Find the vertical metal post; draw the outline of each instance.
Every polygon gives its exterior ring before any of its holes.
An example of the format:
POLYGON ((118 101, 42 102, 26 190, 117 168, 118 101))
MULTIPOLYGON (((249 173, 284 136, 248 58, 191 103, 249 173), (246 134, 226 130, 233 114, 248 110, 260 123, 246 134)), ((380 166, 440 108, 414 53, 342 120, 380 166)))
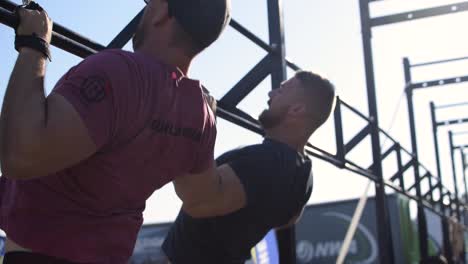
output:
POLYGON ((453 178, 454 190, 455 199, 454 200, 455 204, 455 208, 456 214, 458 221, 461 221, 461 217, 459 204, 459 200, 458 183, 456 170, 455 165, 455 159, 454 154, 455 156, 455 151, 453 141, 453 135, 452 131, 449 131, 449 137, 450 151, 452 167, 453 178))
POLYGON ((282 0, 268 0, 269 33, 270 45, 272 49, 274 54, 272 62, 272 75, 271 73, 272 87, 273 89, 278 88, 282 82, 286 79, 287 74, 286 69, 286 54, 284 34, 284 28, 282 6, 282 0))
MULTIPOLYGON (((466 159, 465 154, 463 146, 460 150, 462 162, 463 178, 464 185, 465 191, 464 200, 464 204, 468 203, 468 188, 466 178, 466 169, 467 171, 466 159)), ((468 214, 466 210, 463 210, 463 216, 464 220, 462 224, 467 225, 468 223, 468 214)))
MULTIPOLYGON (((440 209, 445 215, 446 211, 446 208, 443 201, 443 186, 441 168, 439 147, 438 134, 438 128, 435 107, 434 102, 430 102, 430 108, 432 124, 433 136, 435 151, 436 162, 437 170, 437 174, 439 181, 439 190, 440 196, 439 203, 440 209)), ((447 260, 451 261, 453 259, 452 248, 450 241, 450 237, 449 230, 448 221, 446 217, 441 217, 442 232, 443 238, 443 244, 444 254, 447 260)))
POLYGON ((371 30, 369 4, 369 0, 360 0, 361 25, 363 45, 365 70, 369 112, 372 121, 370 124, 371 131, 370 131, 372 147, 373 161, 372 171, 378 180, 375 182, 376 194, 376 218, 378 231, 379 249, 379 259, 381 264, 394 263, 393 246, 391 239, 391 228, 389 218, 388 208, 386 202, 385 187, 383 183, 383 178, 381 158, 381 153, 380 138, 378 126, 378 111, 377 107, 373 59, 371 37, 371 30))
POLYGON ((462 173, 465 192, 464 195, 464 203, 468 203, 468 188, 466 178, 466 171, 467 167, 465 153, 464 154, 464 149, 463 146, 460 150, 462 166, 462 173))
POLYGON ((341 111, 341 102, 339 96, 336 101, 336 103, 334 111, 335 133, 336 139, 336 150, 337 148, 336 157, 337 159, 344 164, 345 162, 345 151, 344 147, 343 130, 343 125, 341 111))
POLYGON ((408 58, 404 58, 403 62, 404 66, 405 84, 405 88, 407 100, 409 117, 412 148, 412 152, 416 161, 414 167, 413 165, 414 170, 415 186, 416 194, 418 198, 417 204, 418 228, 419 241, 420 249, 420 256, 422 260, 426 259, 428 256, 428 246, 427 223, 424 211, 424 208, 421 199, 423 199, 421 193, 420 182, 420 178, 418 154, 416 134, 415 117, 414 113, 413 96, 413 92, 409 85, 411 83, 411 79, 410 64, 408 58))
POLYGON ((432 203, 434 202, 433 191, 433 189, 432 176, 430 176, 426 179, 428 179, 429 185, 429 189, 432 190, 429 195, 432 203))
POLYGON ((432 124, 433 135, 435 151, 436 160, 437 172, 437 177, 438 175, 440 182, 441 180, 441 168, 440 159, 439 148, 437 132, 438 127, 437 124, 436 118, 435 107, 434 102, 430 102, 430 108, 432 124))
MULTIPOLYGON (((467 204, 467 191, 468 189, 466 181, 466 167, 464 149, 465 148, 461 147, 460 150, 462 165, 462 174, 464 185, 464 199, 463 204, 467 204)), ((459 209, 461 210, 460 214, 461 214, 460 224, 465 224, 466 222, 466 211, 463 207, 463 206, 459 209)), ((461 259, 463 263, 467 263, 465 261, 466 257, 466 253, 465 250, 463 250, 461 259)), ((467 241, 463 240, 463 248, 467 247, 466 246, 466 242, 467 241)), ((464 234, 463 237, 465 237, 464 234)))
MULTIPOLYGON (((271 62, 271 73, 272 89, 278 88, 282 82, 286 79, 286 61, 283 21, 282 0, 267 0, 268 7, 269 33, 270 45, 273 51, 274 55, 271 62)), ((285 229, 276 231, 279 253, 279 259, 281 264, 296 264, 296 252, 295 227, 285 229)))

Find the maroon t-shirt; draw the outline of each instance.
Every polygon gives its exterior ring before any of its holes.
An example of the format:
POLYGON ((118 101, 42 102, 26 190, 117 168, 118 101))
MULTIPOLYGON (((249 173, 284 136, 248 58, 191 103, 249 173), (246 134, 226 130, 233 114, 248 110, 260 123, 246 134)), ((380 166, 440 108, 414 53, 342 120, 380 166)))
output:
POLYGON ((90 57, 69 71, 57 84, 53 91, 65 97, 74 107, 81 117, 97 147, 98 152, 72 167, 51 175, 33 180, 19 181, 0 177, 0 226, 14 242, 33 251, 78 262, 124 264, 131 255, 138 232, 143 220, 142 215, 146 200, 153 192, 174 179, 187 173, 196 173, 205 170, 213 159, 213 150, 216 136, 215 119, 205 99, 200 83, 185 77, 175 68, 139 53, 132 53, 119 50, 109 50, 90 57))

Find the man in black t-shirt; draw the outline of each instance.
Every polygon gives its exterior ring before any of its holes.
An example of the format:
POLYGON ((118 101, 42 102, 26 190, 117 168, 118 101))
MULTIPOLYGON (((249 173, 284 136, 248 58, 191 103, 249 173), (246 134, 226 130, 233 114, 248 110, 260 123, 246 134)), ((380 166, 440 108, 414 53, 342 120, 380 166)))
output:
POLYGON ((219 200, 206 202, 202 208, 197 208, 198 216, 190 216, 183 209, 192 205, 184 204, 175 222, 171 228, 163 244, 163 250, 172 264, 240 264, 249 258, 250 251, 271 229, 288 226, 297 222, 312 192, 312 180, 311 161, 304 153, 304 148, 313 132, 326 121, 332 110, 335 96, 334 87, 329 81, 311 72, 300 71, 292 78, 285 82, 278 88, 270 92, 269 108, 260 115, 259 120, 266 133, 263 143, 234 150, 226 153, 217 159, 220 191, 219 200))

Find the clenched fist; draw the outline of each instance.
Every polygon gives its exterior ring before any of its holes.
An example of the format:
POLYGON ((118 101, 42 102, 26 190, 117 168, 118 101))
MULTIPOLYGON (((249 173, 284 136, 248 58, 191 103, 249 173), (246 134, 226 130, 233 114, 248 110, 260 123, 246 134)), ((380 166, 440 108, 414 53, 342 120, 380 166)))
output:
POLYGON ((22 8, 18 8, 17 12, 19 13, 20 23, 17 29, 17 36, 27 36, 34 35, 42 39, 50 45, 52 34, 52 27, 53 23, 51 19, 50 19, 45 11, 33 10, 22 8))

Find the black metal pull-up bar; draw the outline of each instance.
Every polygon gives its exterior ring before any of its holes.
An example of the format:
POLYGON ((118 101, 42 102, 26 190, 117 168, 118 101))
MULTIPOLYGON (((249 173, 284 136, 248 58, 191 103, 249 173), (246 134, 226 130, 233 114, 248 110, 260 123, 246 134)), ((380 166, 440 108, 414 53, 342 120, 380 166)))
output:
POLYGON ((468 11, 468 2, 461 2, 457 3, 435 7, 417 10, 396 14, 385 16, 373 18, 371 20, 371 26, 373 27, 380 26, 409 21, 437 16, 444 15, 452 14, 454 13, 468 11))
POLYGON ((407 89, 419 89, 424 88, 437 87, 454 84, 466 82, 468 81, 468 76, 462 76, 460 77, 449 78, 443 79, 434 80, 423 82, 413 83, 407 86, 407 89))
MULTIPOLYGON (((78 34, 72 34, 72 32, 64 29, 62 31, 69 33, 70 36, 76 37, 76 40, 65 36, 57 32, 56 29, 61 27, 54 23, 51 44, 70 53, 80 57, 86 57, 90 55, 94 54, 99 51, 96 50, 87 45, 91 43, 90 41, 83 37, 78 37, 78 34)), ((12 12, 0 7, 0 22, 8 26, 13 28, 15 24, 15 17, 12 12)), ((94 44, 93 46, 98 46, 98 44, 94 44)))
POLYGON ((439 64, 447 63, 452 62, 460 61, 464 60, 468 60, 468 56, 464 56, 466 57, 462 57, 447 59, 439 60, 427 62, 412 64, 409 66, 412 68, 428 66, 439 64))
POLYGON ((454 119, 450 120, 440 121, 435 124, 438 126, 443 126, 454 125, 466 123, 468 122, 468 118, 462 118, 460 119, 454 119))
POLYGON ((467 106, 468 104, 468 102, 460 102, 462 103, 457 103, 441 105, 436 105, 435 108, 438 109, 450 108, 463 106, 467 106))

